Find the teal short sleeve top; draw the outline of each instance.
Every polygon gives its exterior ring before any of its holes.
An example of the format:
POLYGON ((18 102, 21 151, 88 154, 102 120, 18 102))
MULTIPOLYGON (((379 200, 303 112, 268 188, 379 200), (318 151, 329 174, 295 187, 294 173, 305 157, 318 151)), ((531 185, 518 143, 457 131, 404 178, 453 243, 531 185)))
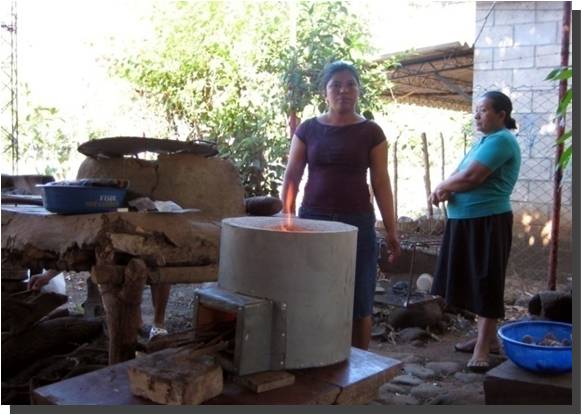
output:
POLYGON ((480 139, 467 154, 456 169, 461 172, 466 169, 475 161, 485 166, 492 171, 491 175, 477 187, 464 192, 455 192, 451 197, 447 206, 448 217, 452 219, 464 219, 475 218, 499 214, 511 211, 510 197, 518 177, 521 163, 521 152, 515 136, 508 129, 502 129, 480 139))

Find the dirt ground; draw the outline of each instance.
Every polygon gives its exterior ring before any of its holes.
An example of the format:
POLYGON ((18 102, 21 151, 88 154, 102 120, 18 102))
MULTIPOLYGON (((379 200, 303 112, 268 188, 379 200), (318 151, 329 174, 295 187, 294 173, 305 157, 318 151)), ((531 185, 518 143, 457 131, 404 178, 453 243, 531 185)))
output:
MULTIPOLYGON (((406 365, 401 375, 411 375, 418 380, 412 382, 405 376, 380 388, 378 399, 371 403, 375 405, 418 405, 435 404, 479 405, 484 404, 483 379, 485 375, 466 372, 465 365, 470 355, 454 351, 454 344, 460 340, 469 338, 474 335, 476 328, 475 322, 460 315, 450 316, 455 321, 439 334, 433 334, 424 342, 406 342, 398 341, 398 336, 386 336, 372 341, 370 350, 380 354, 403 361, 406 365), (449 368, 443 371, 433 370, 440 362, 449 368), (418 379, 422 381, 419 386, 418 379)), ((194 290, 204 284, 177 284, 172 286, 169 302, 166 311, 166 328, 171 333, 191 328, 194 290)), ((521 319, 527 315, 527 303, 530 297, 545 289, 545 281, 531 280, 514 275, 508 275, 506 283, 506 316, 505 321, 521 319)), ((67 291, 70 298, 69 308, 78 312, 85 298, 87 273, 71 274, 66 275, 67 291)), ((145 324, 151 323, 153 316, 150 289, 145 286, 142 304, 142 315, 145 324)), ((503 355, 492 355, 491 364, 496 365, 505 361, 503 355)), ((568 282, 559 285, 558 290, 566 288, 568 282)))

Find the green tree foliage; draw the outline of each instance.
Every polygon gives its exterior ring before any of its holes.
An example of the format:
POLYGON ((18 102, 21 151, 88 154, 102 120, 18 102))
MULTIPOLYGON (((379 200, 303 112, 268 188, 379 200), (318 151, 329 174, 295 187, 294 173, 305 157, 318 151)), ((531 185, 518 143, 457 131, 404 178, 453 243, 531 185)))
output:
POLYGON ((36 174, 51 175, 59 179, 64 179, 67 174, 69 168, 67 163, 73 150, 74 146, 68 134, 64 120, 60 117, 57 109, 53 107, 31 106, 27 110, 20 123, 19 129, 20 157, 19 164, 23 166, 35 166, 36 174))
POLYGON ((350 61, 361 67, 365 93, 361 106, 368 116, 378 107, 378 96, 386 87, 386 77, 381 73, 385 65, 364 64, 364 56, 371 51, 365 24, 340 1, 322 2, 252 2, 204 1, 193 2, 164 3, 155 17, 158 43, 151 47, 141 49, 114 61, 114 72, 132 83, 139 95, 164 114, 168 124, 168 133, 172 136, 216 141, 221 155, 229 158, 238 166, 247 195, 276 194, 282 178, 288 146, 287 118, 291 111, 301 116, 306 107, 323 109, 318 87, 317 76, 326 63, 339 59, 350 61))
MULTIPOLYGON (((571 162, 572 154, 572 130, 570 129, 563 133, 561 137, 558 138, 557 144, 564 144, 564 150, 558 163, 561 168, 567 168, 571 162)), ((560 102, 556 111, 556 116, 560 118, 561 122, 565 123, 568 110, 571 108, 572 98, 572 88, 571 83, 566 93, 560 102)), ((572 79, 572 68, 558 68, 550 72, 546 78, 546 80, 559 81, 565 80, 567 81, 572 79)))

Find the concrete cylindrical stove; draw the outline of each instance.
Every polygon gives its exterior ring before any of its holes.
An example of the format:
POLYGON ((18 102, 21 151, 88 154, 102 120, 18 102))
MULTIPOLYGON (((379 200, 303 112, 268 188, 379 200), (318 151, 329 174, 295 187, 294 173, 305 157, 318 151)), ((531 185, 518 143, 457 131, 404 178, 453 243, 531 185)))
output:
POLYGON ((251 296, 269 299, 282 305, 286 311, 286 347, 284 368, 299 368, 323 366, 339 362, 348 358, 350 353, 357 237, 357 228, 343 223, 293 218, 291 226, 286 227, 286 217, 242 217, 223 219, 222 224, 218 286, 224 289, 251 296))

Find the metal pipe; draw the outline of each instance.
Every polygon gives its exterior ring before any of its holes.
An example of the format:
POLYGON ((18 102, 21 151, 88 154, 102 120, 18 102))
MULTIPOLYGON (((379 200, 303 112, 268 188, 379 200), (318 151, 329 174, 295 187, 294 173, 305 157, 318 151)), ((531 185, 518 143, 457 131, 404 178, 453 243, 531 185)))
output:
MULTIPOLYGON (((547 286, 548 290, 556 290, 559 237, 561 202, 561 185, 563 174, 562 168, 559 163, 564 147, 563 142, 556 145, 555 161, 556 165, 554 177, 551 236, 547 286)), ((562 32, 561 47, 561 67, 566 68, 569 64, 569 42, 571 26, 571 1, 566 1, 563 5, 562 32)), ((559 115, 556 121, 556 129, 557 139, 561 137, 565 130, 565 117, 559 115)), ((568 90, 567 79, 559 81, 559 101, 560 103, 568 90)))

